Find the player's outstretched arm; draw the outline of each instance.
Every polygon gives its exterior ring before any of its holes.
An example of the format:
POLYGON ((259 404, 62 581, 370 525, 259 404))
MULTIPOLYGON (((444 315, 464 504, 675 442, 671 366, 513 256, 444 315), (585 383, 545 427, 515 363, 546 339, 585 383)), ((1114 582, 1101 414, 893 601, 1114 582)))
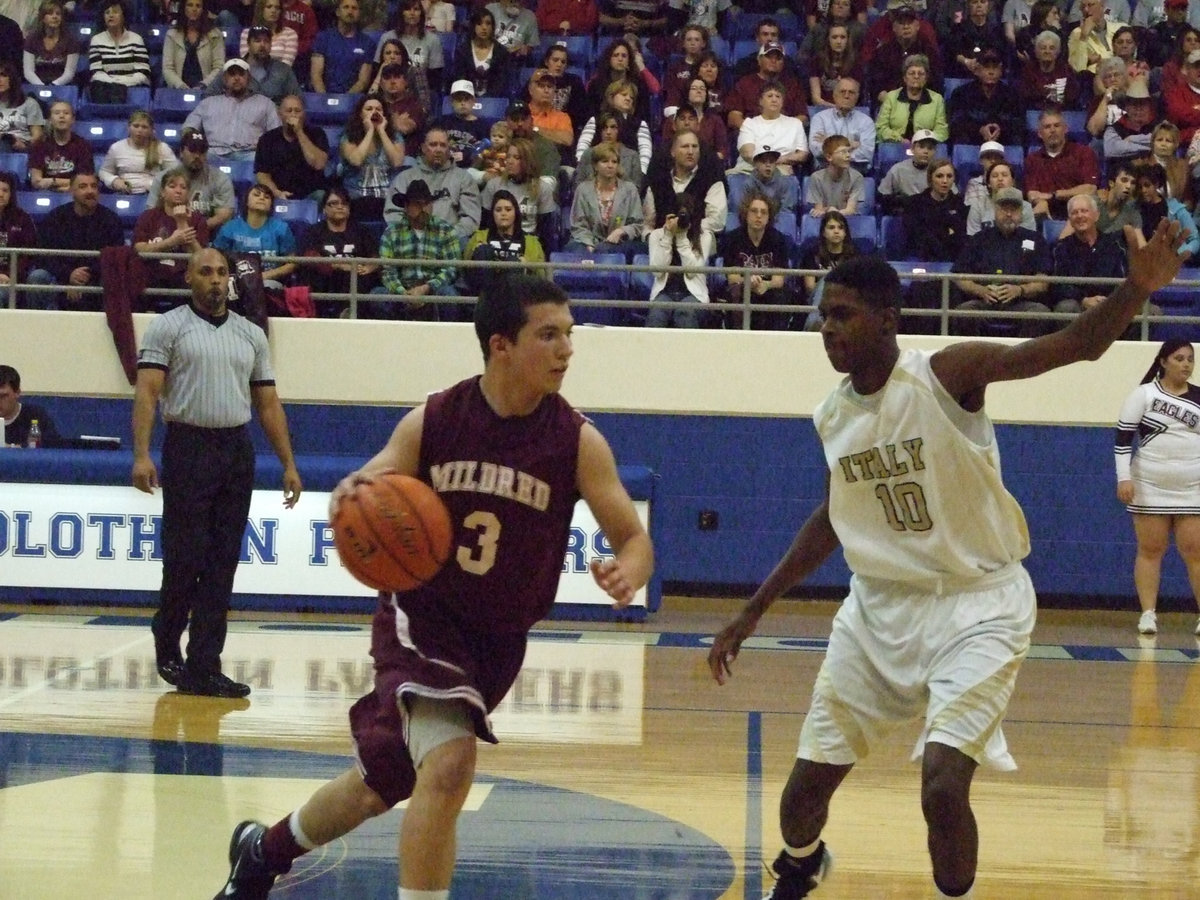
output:
POLYGON ((585 423, 581 430, 577 469, 577 482, 579 490, 615 552, 615 557, 610 560, 591 562, 591 573, 597 584, 614 600, 614 609, 628 606, 637 591, 647 583, 653 571, 653 547, 649 536, 637 515, 633 503, 620 480, 611 448, 597 429, 589 423, 585 423))
POLYGON ((420 446, 425 408, 424 403, 405 415, 397 425, 385 446, 361 468, 347 475, 338 484, 330 496, 329 515, 331 520, 344 496, 352 492, 356 485, 371 480, 375 475, 391 472, 418 477, 420 446))
POLYGON ((1029 378, 1074 362, 1097 359, 1122 334, 1153 292, 1172 283, 1182 264, 1177 251, 1184 238, 1178 224, 1164 219, 1146 245, 1129 250, 1129 271, 1125 280, 1101 303, 1079 315, 1065 327, 1050 334, 1013 345, 979 341, 951 345, 934 355, 932 362, 934 372, 944 387, 968 410, 982 407, 984 387, 991 382, 1029 378))
POLYGON ((708 657, 709 668, 717 684, 723 684, 732 674, 732 663, 736 658, 742 644, 754 631, 760 618, 778 597, 812 573, 840 544, 830 520, 828 505, 828 474, 826 480, 826 498, 810 515, 798 532, 787 552, 733 621, 716 636, 708 657))

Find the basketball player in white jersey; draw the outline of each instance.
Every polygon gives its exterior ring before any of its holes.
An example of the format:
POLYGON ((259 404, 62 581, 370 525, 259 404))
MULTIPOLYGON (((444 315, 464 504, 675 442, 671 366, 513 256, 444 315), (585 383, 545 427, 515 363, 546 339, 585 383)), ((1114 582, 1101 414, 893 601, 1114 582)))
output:
POLYGON ((707 661, 717 682, 725 683, 740 647, 773 601, 816 569, 840 544, 852 573, 849 594, 838 611, 801 734, 796 762, 781 799, 780 818, 785 847, 772 866, 778 879, 766 898, 790 900, 807 896, 824 877, 832 861, 821 839, 832 795, 851 769, 893 726, 923 715, 925 724, 916 752, 922 756, 922 803, 938 897, 969 897, 976 873, 978 834, 969 801, 970 782, 979 763, 1015 769, 1000 727, 1035 620, 1035 593, 1021 561, 1030 549, 1023 512, 1002 483, 995 434, 983 406, 987 384, 1029 378, 1076 361, 1096 359, 1119 337, 1152 292, 1172 282, 1180 267, 1178 226, 1163 222, 1145 247, 1130 251, 1129 276, 1104 301, 1054 333, 1017 344, 965 342, 934 351, 901 350, 897 341, 901 288, 894 270, 878 256, 847 260, 827 276, 820 309, 825 350, 835 369, 848 375, 813 415, 828 463, 827 497, 802 526, 785 555, 733 622, 717 635, 707 661))

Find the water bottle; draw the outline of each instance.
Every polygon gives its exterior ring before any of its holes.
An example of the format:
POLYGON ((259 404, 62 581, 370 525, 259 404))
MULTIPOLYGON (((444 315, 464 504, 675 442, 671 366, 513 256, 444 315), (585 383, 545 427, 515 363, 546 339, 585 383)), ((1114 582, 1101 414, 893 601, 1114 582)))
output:
POLYGON ((30 426, 26 441, 27 448, 34 449, 41 447, 41 431, 39 421, 34 418, 30 426))

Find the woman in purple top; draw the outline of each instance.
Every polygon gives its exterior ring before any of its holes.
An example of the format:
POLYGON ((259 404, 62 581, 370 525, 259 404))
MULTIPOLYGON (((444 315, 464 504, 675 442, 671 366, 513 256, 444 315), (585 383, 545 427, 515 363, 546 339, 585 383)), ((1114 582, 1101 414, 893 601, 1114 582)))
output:
POLYGON ((38 9, 37 24, 31 28, 24 45, 23 56, 23 71, 25 83, 36 85, 67 85, 73 81, 76 74, 81 47, 73 35, 63 29, 65 14, 63 4, 57 0, 43 0, 38 9))

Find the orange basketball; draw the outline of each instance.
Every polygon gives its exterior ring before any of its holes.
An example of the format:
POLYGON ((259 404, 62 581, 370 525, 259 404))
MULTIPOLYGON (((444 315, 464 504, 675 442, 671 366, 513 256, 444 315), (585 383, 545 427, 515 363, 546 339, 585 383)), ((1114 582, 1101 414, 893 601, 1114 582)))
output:
POLYGON ((378 476, 369 482, 360 484, 340 504, 332 522, 335 546, 344 565, 357 580, 376 590, 391 592, 411 590, 428 582, 438 573, 449 557, 452 543, 452 528, 449 511, 433 489, 416 478, 395 473, 378 476))

